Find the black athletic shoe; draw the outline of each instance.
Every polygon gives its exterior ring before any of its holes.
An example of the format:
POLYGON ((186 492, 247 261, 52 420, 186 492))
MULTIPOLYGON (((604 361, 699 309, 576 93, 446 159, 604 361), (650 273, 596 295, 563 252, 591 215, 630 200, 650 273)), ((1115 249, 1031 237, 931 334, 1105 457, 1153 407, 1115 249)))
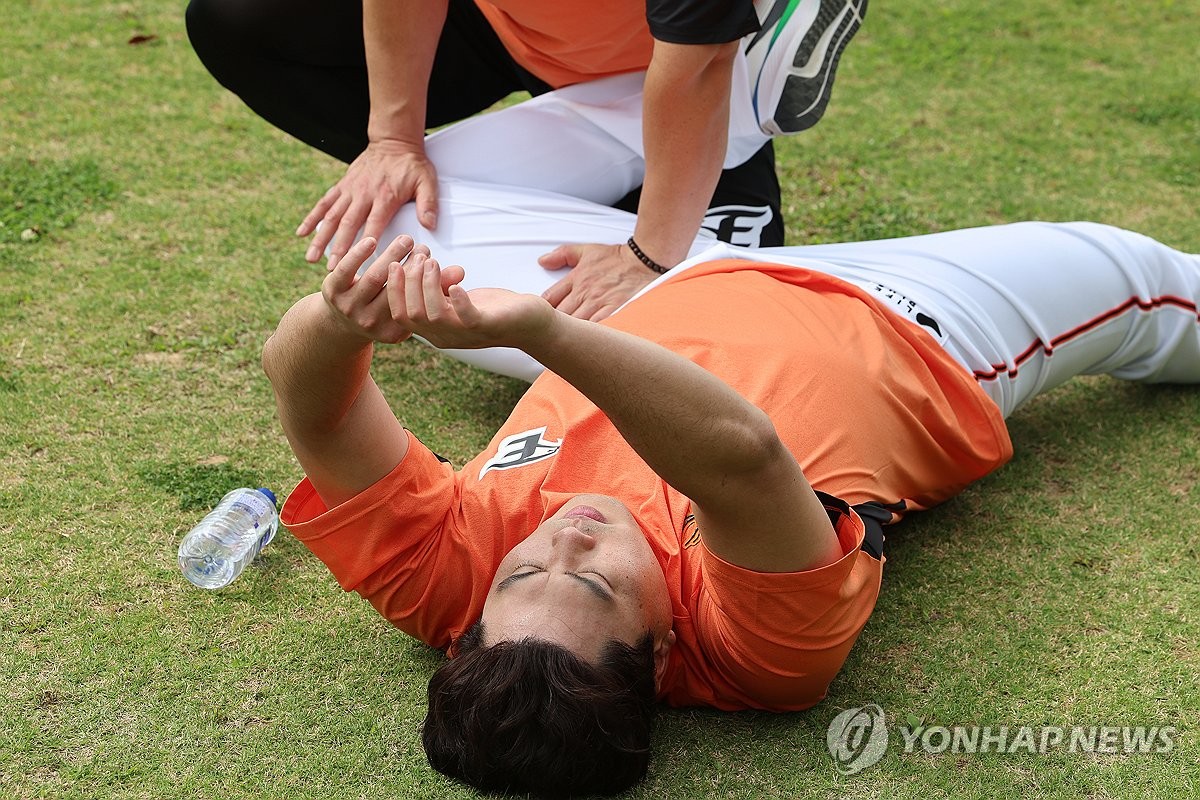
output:
POLYGON ((749 65, 753 104, 762 130, 772 136, 797 133, 813 126, 819 121, 829 100, 836 69, 842 51, 858 29, 866 13, 867 0, 755 0, 754 4, 762 29, 749 38, 745 51, 749 65))

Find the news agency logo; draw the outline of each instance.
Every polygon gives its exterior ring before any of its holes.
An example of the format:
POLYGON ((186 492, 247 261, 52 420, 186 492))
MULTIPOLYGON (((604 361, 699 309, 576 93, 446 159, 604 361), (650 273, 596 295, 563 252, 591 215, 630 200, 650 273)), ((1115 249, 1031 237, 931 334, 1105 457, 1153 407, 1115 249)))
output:
POLYGON ((878 762, 886 752, 889 742, 885 713, 877 704, 870 704, 862 707, 848 709, 835 717, 827 730, 827 746, 839 772, 845 775, 853 775, 878 762))
MULTIPOLYGON (((896 727, 905 754, 920 752, 928 755, 989 753, 1039 755, 1054 751, 1096 754, 1166 754, 1174 749, 1178 733, 1174 726, 1028 726, 928 725, 910 714, 906 724, 896 727)), ((891 743, 885 711, 875 703, 844 710, 834 718, 827 731, 827 746, 839 772, 847 776, 856 774, 880 761, 891 743)))

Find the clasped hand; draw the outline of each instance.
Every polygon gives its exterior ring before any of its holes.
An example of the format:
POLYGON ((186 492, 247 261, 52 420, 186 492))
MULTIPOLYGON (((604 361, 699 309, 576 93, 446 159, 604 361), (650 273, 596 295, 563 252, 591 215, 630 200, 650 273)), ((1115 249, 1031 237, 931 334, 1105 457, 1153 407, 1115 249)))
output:
POLYGON ((321 293, 332 316, 350 335, 385 343, 397 343, 417 334, 438 348, 473 349, 499 346, 517 347, 548 332, 557 313, 544 298, 497 288, 481 288, 468 291, 461 286, 466 271, 458 265, 442 268, 425 245, 415 245, 411 236, 398 236, 360 275, 359 269, 376 250, 376 240, 367 237, 354 244, 325 277, 321 293))

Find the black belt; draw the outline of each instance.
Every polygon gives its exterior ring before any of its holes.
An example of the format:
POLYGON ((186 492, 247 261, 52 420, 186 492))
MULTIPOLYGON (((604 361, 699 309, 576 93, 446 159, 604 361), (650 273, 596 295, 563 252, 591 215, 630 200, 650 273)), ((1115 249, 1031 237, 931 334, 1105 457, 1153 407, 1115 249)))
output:
POLYGON ((889 505, 873 501, 858 504, 852 507, 845 501, 821 491, 816 491, 818 498, 823 504, 836 531, 839 516, 849 514, 851 507, 863 521, 865 533, 860 549, 877 560, 882 560, 884 555, 884 540, 883 525, 891 523, 895 514, 905 510, 906 506, 904 501, 889 505))
POLYGON ((853 506, 854 510, 864 522, 865 535, 860 548, 877 560, 883 560, 885 536, 883 530, 883 525, 891 523, 896 513, 905 510, 906 504, 902 501, 890 507, 875 501, 871 501, 853 506))

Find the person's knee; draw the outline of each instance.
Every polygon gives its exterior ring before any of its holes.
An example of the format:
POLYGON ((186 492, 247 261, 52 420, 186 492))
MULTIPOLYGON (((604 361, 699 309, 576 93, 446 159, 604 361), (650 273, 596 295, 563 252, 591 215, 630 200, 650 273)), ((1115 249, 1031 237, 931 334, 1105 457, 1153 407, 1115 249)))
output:
POLYGON ((185 13, 186 31, 194 52, 206 68, 223 86, 237 93, 253 81, 253 68, 249 66, 268 45, 280 7, 276 0, 190 0, 185 13))
POLYGON ((196 50, 215 51, 228 47, 261 40, 271 31, 285 24, 286 7, 275 0, 190 0, 184 15, 188 36, 196 50))

